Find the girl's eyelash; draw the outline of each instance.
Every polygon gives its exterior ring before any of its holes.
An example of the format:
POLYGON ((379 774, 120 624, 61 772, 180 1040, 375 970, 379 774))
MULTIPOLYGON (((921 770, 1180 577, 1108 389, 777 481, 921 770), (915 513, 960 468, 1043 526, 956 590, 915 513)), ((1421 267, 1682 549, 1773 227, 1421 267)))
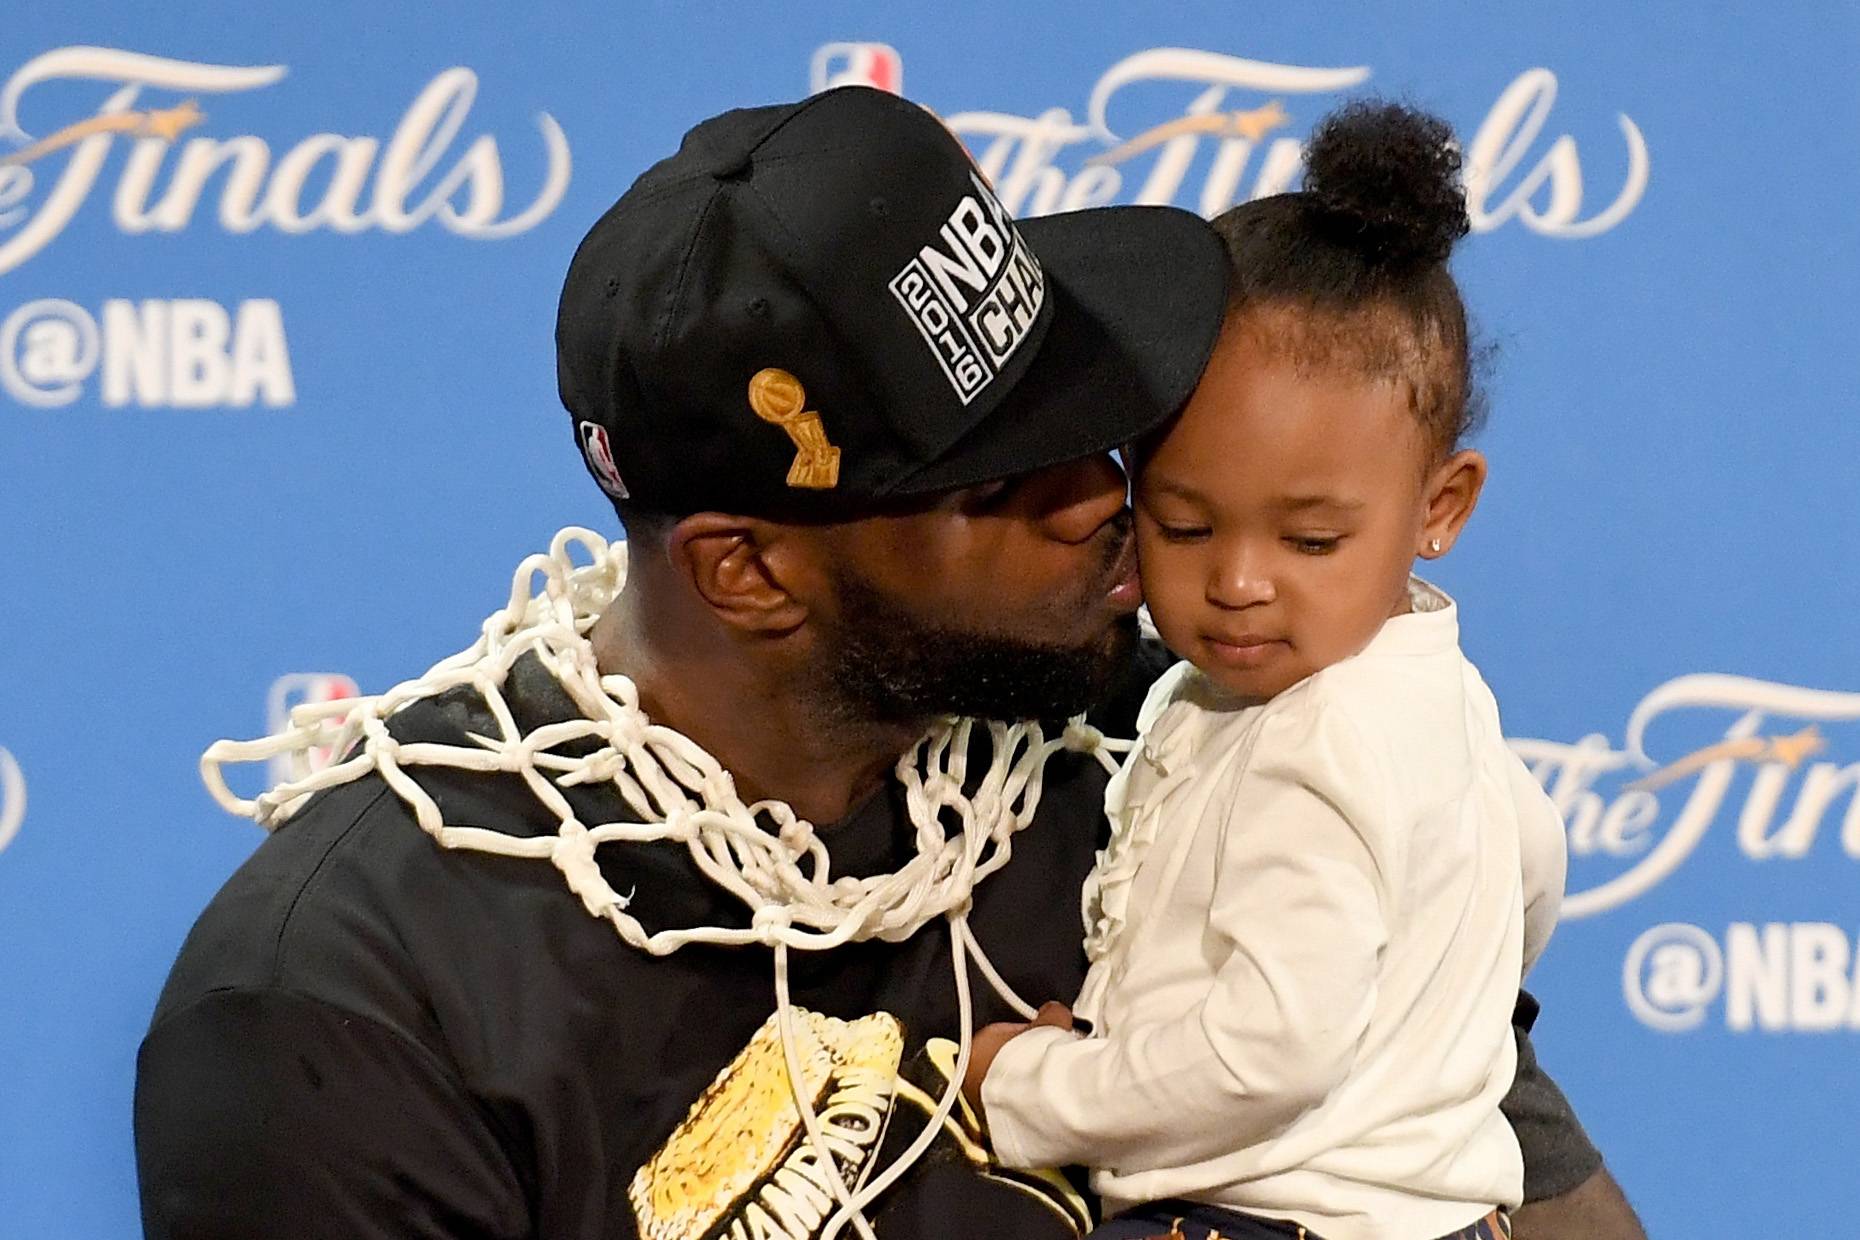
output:
POLYGON ((1302 553, 1314 555, 1327 554, 1336 549, 1342 540, 1341 536, 1306 537, 1292 536, 1286 540, 1302 553))
POLYGON ((1187 541, 1206 536, 1210 531, 1208 527, 1202 526, 1173 526, 1158 522, 1157 527, 1163 538, 1167 541, 1187 541))

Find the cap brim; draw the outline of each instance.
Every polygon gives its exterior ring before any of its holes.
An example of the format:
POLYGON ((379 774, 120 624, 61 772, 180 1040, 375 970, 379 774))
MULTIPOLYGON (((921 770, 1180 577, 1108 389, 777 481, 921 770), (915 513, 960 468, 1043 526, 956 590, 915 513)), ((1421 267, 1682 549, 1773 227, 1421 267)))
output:
POLYGON ((1050 326, 1031 364, 1002 402, 941 457, 890 488, 892 495, 914 495, 975 485, 1114 449, 1157 427, 1180 410, 1197 385, 1225 315, 1228 260, 1221 240, 1200 217, 1173 207, 1118 206, 1022 220, 1018 226, 1043 266, 1054 305, 1050 326))

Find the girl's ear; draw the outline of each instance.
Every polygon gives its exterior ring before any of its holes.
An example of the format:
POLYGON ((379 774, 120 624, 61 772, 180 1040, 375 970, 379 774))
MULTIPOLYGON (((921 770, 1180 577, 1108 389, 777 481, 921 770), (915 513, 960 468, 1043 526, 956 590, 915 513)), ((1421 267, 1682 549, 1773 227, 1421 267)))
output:
POLYGON ((1430 560, 1446 554, 1453 546, 1475 507, 1488 474, 1487 460, 1475 450, 1462 450, 1452 455, 1432 472, 1424 492, 1425 516, 1415 555, 1430 560))

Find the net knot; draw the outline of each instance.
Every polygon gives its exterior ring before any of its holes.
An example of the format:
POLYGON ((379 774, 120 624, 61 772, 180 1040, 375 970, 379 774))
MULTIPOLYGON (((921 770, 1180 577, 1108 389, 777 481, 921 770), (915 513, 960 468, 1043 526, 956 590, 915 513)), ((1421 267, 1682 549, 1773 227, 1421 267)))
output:
POLYGON ((625 755, 636 750, 645 743, 648 720, 637 708, 628 708, 615 713, 609 723, 607 731, 609 743, 618 754, 625 755))
POLYGON ((751 925, 759 941, 768 946, 774 946, 781 940, 783 933, 792 926, 793 919, 791 911, 788 907, 781 905, 765 904, 755 910, 752 916, 751 925))
POLYGON ((1069 721, 1062 735, 1062 741, 1065 749, 1072 752, 1091 752, 1097 749, 1103 740, 1103 733, 1096 727, 1086 722, 1082 715, 1069 721))
POLYGON ((551 848, 550 860, 563 874, 567 885, 593 917, 604 917, 611 907, 625 907, 626 903, 605 880, 597 862, 595 844, 585 826, 570 819, 561 826, 551 848))
POLYGON ((704 773, 698 790, 710 807, 720 807, 736 801, 736 792, 733 779, 728 772, 717 766, 704 773))
POLYGON ((693 822, 694 812, 685 805, 673 804, 666 809, 664 817, 663 826, 667 838, 683 842, 690 842, 696 830, 693 822))
POLYGON ((611 782, 627 766, 624 755, 611 749, 604 749, 581 760, 578 765, 558 782, 566 785, 611 782))
POLYGON ((368 730, 368 749, 378 762, 397 763, 400 755, 400 744, 382 725, 368 730))

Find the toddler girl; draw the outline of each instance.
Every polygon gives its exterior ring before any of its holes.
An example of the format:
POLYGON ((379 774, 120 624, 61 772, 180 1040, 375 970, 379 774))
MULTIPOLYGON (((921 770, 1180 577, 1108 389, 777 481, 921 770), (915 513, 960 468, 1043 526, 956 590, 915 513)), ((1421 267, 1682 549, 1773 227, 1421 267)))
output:
POLYGON ((1510 1017, 1521 978, 1552 930, 1564 875, 1563 828, 1549 800, 1504 742, 1493 696, 1459 650, 1456 605, 1410 569, 1451 549, 1479 497, 1487 464, 1461 444, 1471 425, 1466 314, 1445 260, 1468 227, 1452 135, 1438 120, 1398 106, 1354 104, 1321 124, 1308 151, 1306 190, 1244 204, 1217 220, 1233 261, 1231 314, 1197 393, 1177 420, 1134 453, 1134 504, 1144 592, 1158 632, 1183 661, 1156 683, 1140 717, 1141 743, 1106 792, 1113 833, 1085 898, 1091 972, 1076 1006, 1094 1030, 993 1025, 978 1040, 973 1071, 997 1154, 1010 1166, 1088 1165, 1111 1219, 1094 1236, 1291 1236, 1345 1240, 1501 1235, 1523 1188, 1519 1146, 1498 1107, 1516 1068, 1510 1017))

